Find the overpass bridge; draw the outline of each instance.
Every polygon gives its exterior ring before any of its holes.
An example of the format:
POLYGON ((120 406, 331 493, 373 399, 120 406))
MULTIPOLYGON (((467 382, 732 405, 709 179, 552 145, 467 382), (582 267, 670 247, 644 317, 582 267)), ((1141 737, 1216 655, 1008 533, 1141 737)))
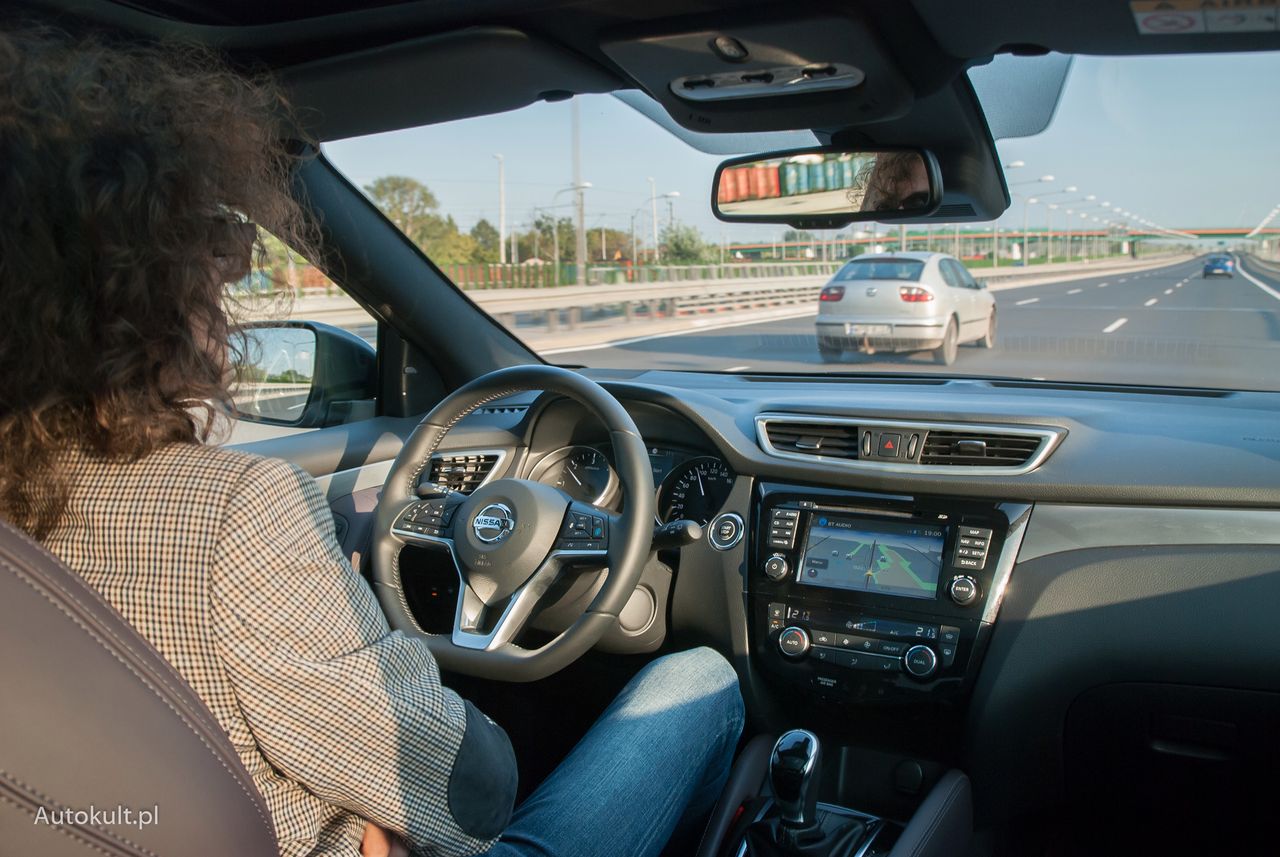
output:
POLYGON ((723 248, 726 260, 836 260, 867 251, 878 244, 885 250, 934 250, 965 258, 991 257, 993 245, 998 241, 1001 255, 1020 258, 1024 243, 1029 255, 1069 259, 1131 254, 1133 243, 1149 241, 1251 240, 1280 243, 1280 224, 1264 227, 1192 227, 1164 230, 1152 230, 1136 227, 1053 229, 1031 227, 1025 230, 1000 228, 985 224, 978 229, 956 224, 937 225, 908 224, 893 232, 874 235, 856 234, 812 234, 786 241, 726 243, 723 248))

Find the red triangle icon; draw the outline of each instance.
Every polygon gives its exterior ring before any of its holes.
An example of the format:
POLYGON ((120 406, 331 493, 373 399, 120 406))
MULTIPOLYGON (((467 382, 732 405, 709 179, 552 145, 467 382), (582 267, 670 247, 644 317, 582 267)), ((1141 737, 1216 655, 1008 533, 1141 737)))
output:
POLYGON ((894 445, 892 441, 886 441, 883 447, 887 450, 894 449, 894 445))

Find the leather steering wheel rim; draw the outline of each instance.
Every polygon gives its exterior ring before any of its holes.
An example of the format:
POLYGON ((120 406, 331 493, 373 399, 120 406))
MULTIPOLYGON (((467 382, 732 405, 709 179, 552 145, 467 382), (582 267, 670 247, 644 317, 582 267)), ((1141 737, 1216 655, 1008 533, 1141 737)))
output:
MULTIPOLYGON (((652 473, 643 439, 626 409, 601 386, 575 372, 548 365, 530 364, 493 371, 465 385, 437 404, 415 429, 393 463, 378 503, 371 544, 374 589, 391 628, 423 640, 444 669, 471 675, 508 681, 535 681, 566 667, 592 647, 614 624, 638 583, 652 546, 655 500, 652 473), (418 481, 449 430, 467 415, 489 402, 530 389, 558 393, 582 404, 607 428, 625 504, 621 513, 597 512, 608 516, 606 550, 599 553, 608 569, 603 586, 575 623, 541 648, 524 649, 509 640, 482 648, 457 645, 464 599, 473 594, 453 537, 429 539, 448 548, 459 574, 459 601, 452 634, 428 634, 416 621, 405 597, 399 559, 401 551, 411 541, 393 531, 407 510, 419 502, 418 481)), ((479 490, 494 496, 519 495, 536 485, 541 499, 557 489, 517 479, 498 479, 479 490)), ((474 509, 471 496, 457 509, 450 530, 466 536, 477 515, 490 509, 474 509)), ((579 508, 594 508, 568 499, 564 501, 579 508)), ((557 562, 556 551, 552 551, 545 562, 557 562)), ((545 542, 546 533, 534 533, 533 537, 545 542)), ((542 586, 530 578, 523 586, 542 586)), ((554 521, 557 534, 562 522, 554 521)))

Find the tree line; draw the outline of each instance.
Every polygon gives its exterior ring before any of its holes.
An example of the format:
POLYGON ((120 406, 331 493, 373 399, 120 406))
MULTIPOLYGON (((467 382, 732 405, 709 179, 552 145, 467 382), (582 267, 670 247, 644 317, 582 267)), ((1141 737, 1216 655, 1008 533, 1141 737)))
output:
MULTIPOLYGON (((364 191, 381 211, 436 264, 493 264, 500 260, 498 229, 486 219, 481 219, 468 231, 462 231, 451 215, 442 213, 436 196, 421 182, 405 176, 384 176, 365 186, 364 191)), ((516 261, 539 259, 545 262, 553 262, 558 242, 560 262, 575 262, 575 230, 572 218, 556 216, 541 210, 522 228, 515 232, 516 261)), ((705 242, 696 227, 672 222, 659 233, 662 263, 667 264, 699 264, 719 261, 719 249, 705 242)), ((647 260, 652 252, 638 237, 637 246, 632 244, 632 234, 616 229, 587 228, 587 255, 589 263, 605 264, 647 260)), ((511 256, 508 236, 508 262, 511 256)))

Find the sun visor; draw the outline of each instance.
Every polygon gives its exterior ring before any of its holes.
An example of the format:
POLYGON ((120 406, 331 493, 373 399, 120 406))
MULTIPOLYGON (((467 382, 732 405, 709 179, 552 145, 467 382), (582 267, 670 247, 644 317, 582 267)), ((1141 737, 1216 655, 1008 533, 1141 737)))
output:
POLYGON ((858 125, 902 116, 912 107, 913 91, 876 34, 852 13, 848 16, 761 18, 726 27, 690 27, 610 36, 600 48, 685 128, 702 133, 744 133, 858 125))
POLYGON ((1056 110, 1071 64, 1071 56, 1053 53, 1039 56, 999 55, 987 64, 970 68, 968 75, 981 106, 993 139, 1033 136, 1042 132, 1048 127, 1056 110))

